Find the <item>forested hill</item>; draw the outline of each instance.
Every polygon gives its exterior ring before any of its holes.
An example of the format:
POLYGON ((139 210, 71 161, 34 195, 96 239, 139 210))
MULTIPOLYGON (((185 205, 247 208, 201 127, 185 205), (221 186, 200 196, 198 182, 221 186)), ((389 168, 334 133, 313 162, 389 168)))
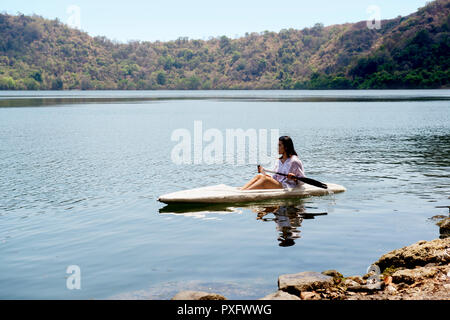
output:
POLYGON ((91 37, 87 33, 71 28, 57 20, 50 20, 34 16, 0 14, 0 89, 238 89, 339 89, 362 88, 436 88, 449 87, 450 81, 450 0, 436 0, 408 16, 382 21, 380 29, 369 29, 365 22, 328 26, 320 24, 302 30, 286 29, 276 32, 247 33, 244 37, 233 39, 223 36, 205 41, 182 38, 166 42, 144 42, 134 41, 126 43, 113 42, 104 37, 91 37))

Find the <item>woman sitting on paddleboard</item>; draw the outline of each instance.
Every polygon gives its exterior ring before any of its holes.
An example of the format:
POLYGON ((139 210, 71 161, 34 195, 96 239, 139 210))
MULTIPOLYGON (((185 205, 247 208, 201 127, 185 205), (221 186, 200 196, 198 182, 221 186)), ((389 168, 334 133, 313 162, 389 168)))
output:
POLYGON ((278 160, 273 171, 280 173, 287 174, 287 177, 282 175, 274 174, 271 176, 265 173, 263 168, 259 166, 259 174, 257 175, 241 188, 241 190, 260 189, 271 189, 294 188, 303 184, 303 183, 294 178, 294 176, 305 177, 303 165, 296 152, 291 138, 288 136, 283 136, 279 138, 278 147, 278 153, 282 155, 278 160))

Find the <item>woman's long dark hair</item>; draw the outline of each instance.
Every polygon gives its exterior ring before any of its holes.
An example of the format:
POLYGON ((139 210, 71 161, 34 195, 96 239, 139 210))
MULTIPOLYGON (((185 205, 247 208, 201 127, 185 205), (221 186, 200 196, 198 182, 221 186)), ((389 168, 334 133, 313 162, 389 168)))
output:
MULTIPOLYGON (((279 141, 281 141, 283 145, 288 158, 292 156, 292 155, 296 155, 298 156, 294 148, 293 142, 291 138, 288 136, 281 136, 279 139, 279 141)), ((282 155, 281 157, 278 159, 282 159, 282 155)))

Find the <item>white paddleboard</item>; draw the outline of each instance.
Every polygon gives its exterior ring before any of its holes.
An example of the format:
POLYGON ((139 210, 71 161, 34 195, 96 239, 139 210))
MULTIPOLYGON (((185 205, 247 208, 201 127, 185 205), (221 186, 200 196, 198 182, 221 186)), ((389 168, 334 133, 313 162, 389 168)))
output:
POLYGON ((329 183, 326 182, 328 189, 324 189, 306 184, 292 189, 288 188, 282 189, 266 189, 240 190, 240 188, 222 184, 197 188, 175 192, 163 195, 158 198, 158 201, 166 203, 232 203, 249 202, 273 199, 300 198, 312 196, 319 196, 343 192, 347 189, 340 185, 329 183))

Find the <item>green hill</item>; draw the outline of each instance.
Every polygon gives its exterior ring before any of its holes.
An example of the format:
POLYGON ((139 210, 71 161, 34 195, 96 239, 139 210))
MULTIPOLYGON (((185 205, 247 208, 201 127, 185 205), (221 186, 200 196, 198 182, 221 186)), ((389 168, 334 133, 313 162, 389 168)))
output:
POLYGON ((231 39, 224 36, 206 41, 183 38, 166 42, 146 42, 134 41, 126 43, 113 42, 104 37, 91 37, 87 33, 71 28, 57 20, 50 20, 37 16, 12 15, 0 14, 0 89, 180 89, 339 89, 362 88, 440 88, 449 86, 450 0, 436 0, 408 16, 383 21, 379 30, 367 28, 366 22, 328 26, 320 24, 302 30, 286 29, 277 32, 248 33, 239 39, 231 39))

